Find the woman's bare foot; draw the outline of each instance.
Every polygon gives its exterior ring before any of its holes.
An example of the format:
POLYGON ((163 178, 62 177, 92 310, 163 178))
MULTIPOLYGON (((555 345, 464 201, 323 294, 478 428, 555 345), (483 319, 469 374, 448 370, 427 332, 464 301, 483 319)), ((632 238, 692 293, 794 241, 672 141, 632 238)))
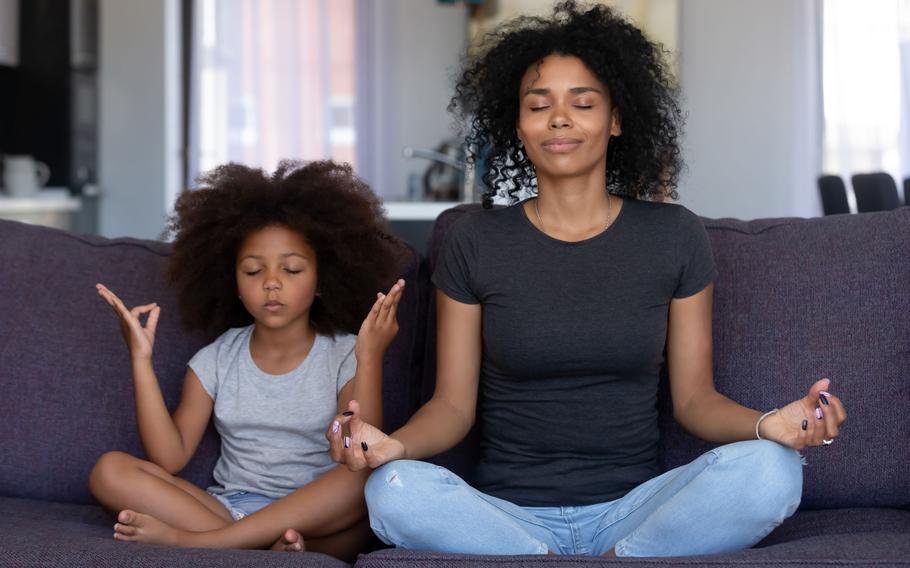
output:
POLYGON ((306 550, 305 541, 298 531, 291 529, 287 529, 283 535, 273 545, 271 549, 273 550, 291 552, 300 552, 306 550))
POLYGON ((175 546, 178 546, 178 530, 171 526, 151 516, 128 510, 124 510, 119 513, 117 518, 118 522, 114 526, 114 538, 118 540, 175 546))

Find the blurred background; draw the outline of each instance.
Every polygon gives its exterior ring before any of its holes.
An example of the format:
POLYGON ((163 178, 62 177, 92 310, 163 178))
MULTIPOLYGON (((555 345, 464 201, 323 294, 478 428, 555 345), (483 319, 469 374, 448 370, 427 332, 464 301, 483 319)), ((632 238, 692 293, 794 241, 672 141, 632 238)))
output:
MULTIPOLYGON (((477 173, 464 168, 457 126, 446 110, 461 56, 477 37, 514 15, 550 13, 550 0, 0 0, 0 152, 3 168, 0 216, 108 236, 158 237, 177 195, 202 171, 231 160, 272 170, 281 158, 349 161, 382 198, 397 230, 419 247, 433 217, 456 202, 476 199, 477 173)), ((893 181, 881 209, 905 204, 898 192, 910 170, 910 0, 617 0, 609 1, 665 47, 678 80, 687 121, 683 152, 687 163, 680 189, 681 203, 703 216, 749 218, 820 215, 869 209, 852 184, 854 174, 881 172, 893 181), (823 203, 820 176, 833 173, 845 189, 835 188, 837 207, 823 203)))

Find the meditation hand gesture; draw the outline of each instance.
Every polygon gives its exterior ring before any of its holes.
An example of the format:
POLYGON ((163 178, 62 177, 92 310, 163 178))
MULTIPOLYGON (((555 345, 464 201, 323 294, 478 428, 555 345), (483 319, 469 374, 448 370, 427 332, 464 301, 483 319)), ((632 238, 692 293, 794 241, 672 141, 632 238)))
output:
POLYGON ((405 280, 399 279, 391 288, 387 295, 379 293, 374 304, 364 320, 358 333, 355 349, 355 354, 358 365, 371 364, 381 365, 384 353, 398 332, 397 309, 405 284, 405 280))
POLYGON ((133 359, 151 359, 156 329, 160 313, 160 307, 155 303, 137 306, 130 311, 117 296, 102 284, 97 284, 96 288, 100 296, 104 298, 114 311, 120 321, 121 332, 133 359), (142 325, 139 318, 144 314, 148 314, 146 325, 142 325))
POLYGON ((790 403, 761 421, 759 432, 761 438, 772 440, 799 451, 808 446, 830 445, 838 435, 840 426, 846 418, 844 407, 839 399, 827 392, 830 384, 829 379, 821 379, 811 387, 807 396, 790 403))
POLYGON ((326 434, 330 444, 330 451, 333 461, 346 465, 350 471, 358 471, 366 467, 375 468, 385 463, 404 457, 404 445, 399 441, 390 437, 380 430, 360 419, 360 406, 354 399, 348 403, 348 411, 335 417, 326 434))

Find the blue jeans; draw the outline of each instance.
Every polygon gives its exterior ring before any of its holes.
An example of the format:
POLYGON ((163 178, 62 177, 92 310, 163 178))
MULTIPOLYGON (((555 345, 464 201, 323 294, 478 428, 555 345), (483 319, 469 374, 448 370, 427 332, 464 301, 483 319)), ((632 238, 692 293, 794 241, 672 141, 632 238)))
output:
POLYGON ((753 546, 796 510, 802 493, 802 465, 798 452, 772 442, 754 440, 725 445, 709 451, 692 462, 651 479, 617 500, 593 505, 558 507, 522 507, 476 490, 448 470, 425 462, 402 460, 387 463, 372 474, 365 488, 371 527, 384 542, 409 549, 455 553, 502 555, 555 553, 560 554, 601 555, 614 548, 617 556, 679 556, 731 552, 753 546))

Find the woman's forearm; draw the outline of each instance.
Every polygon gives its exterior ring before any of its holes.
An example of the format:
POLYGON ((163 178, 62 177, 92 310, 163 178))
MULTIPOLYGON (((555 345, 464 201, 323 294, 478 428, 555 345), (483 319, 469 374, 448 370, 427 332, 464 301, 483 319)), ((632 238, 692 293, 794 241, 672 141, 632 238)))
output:
POLYGON ((422 459, 436 455, 450 449, 464 439, 474 422, 474 414, 467 415, 443 398, 435 396, 420 408, 405 425, 391 435, 405 446, 405 458, 410 459, 422 459))
POLYGON ((706 441, 721 443, 729 443, 746 440, 755 439, 755 425, 762 412, 744 407, 718 392, 714 391, 703 396, 694 398, 686 407, 674 410, 674 417, 688 432, 706 441))

